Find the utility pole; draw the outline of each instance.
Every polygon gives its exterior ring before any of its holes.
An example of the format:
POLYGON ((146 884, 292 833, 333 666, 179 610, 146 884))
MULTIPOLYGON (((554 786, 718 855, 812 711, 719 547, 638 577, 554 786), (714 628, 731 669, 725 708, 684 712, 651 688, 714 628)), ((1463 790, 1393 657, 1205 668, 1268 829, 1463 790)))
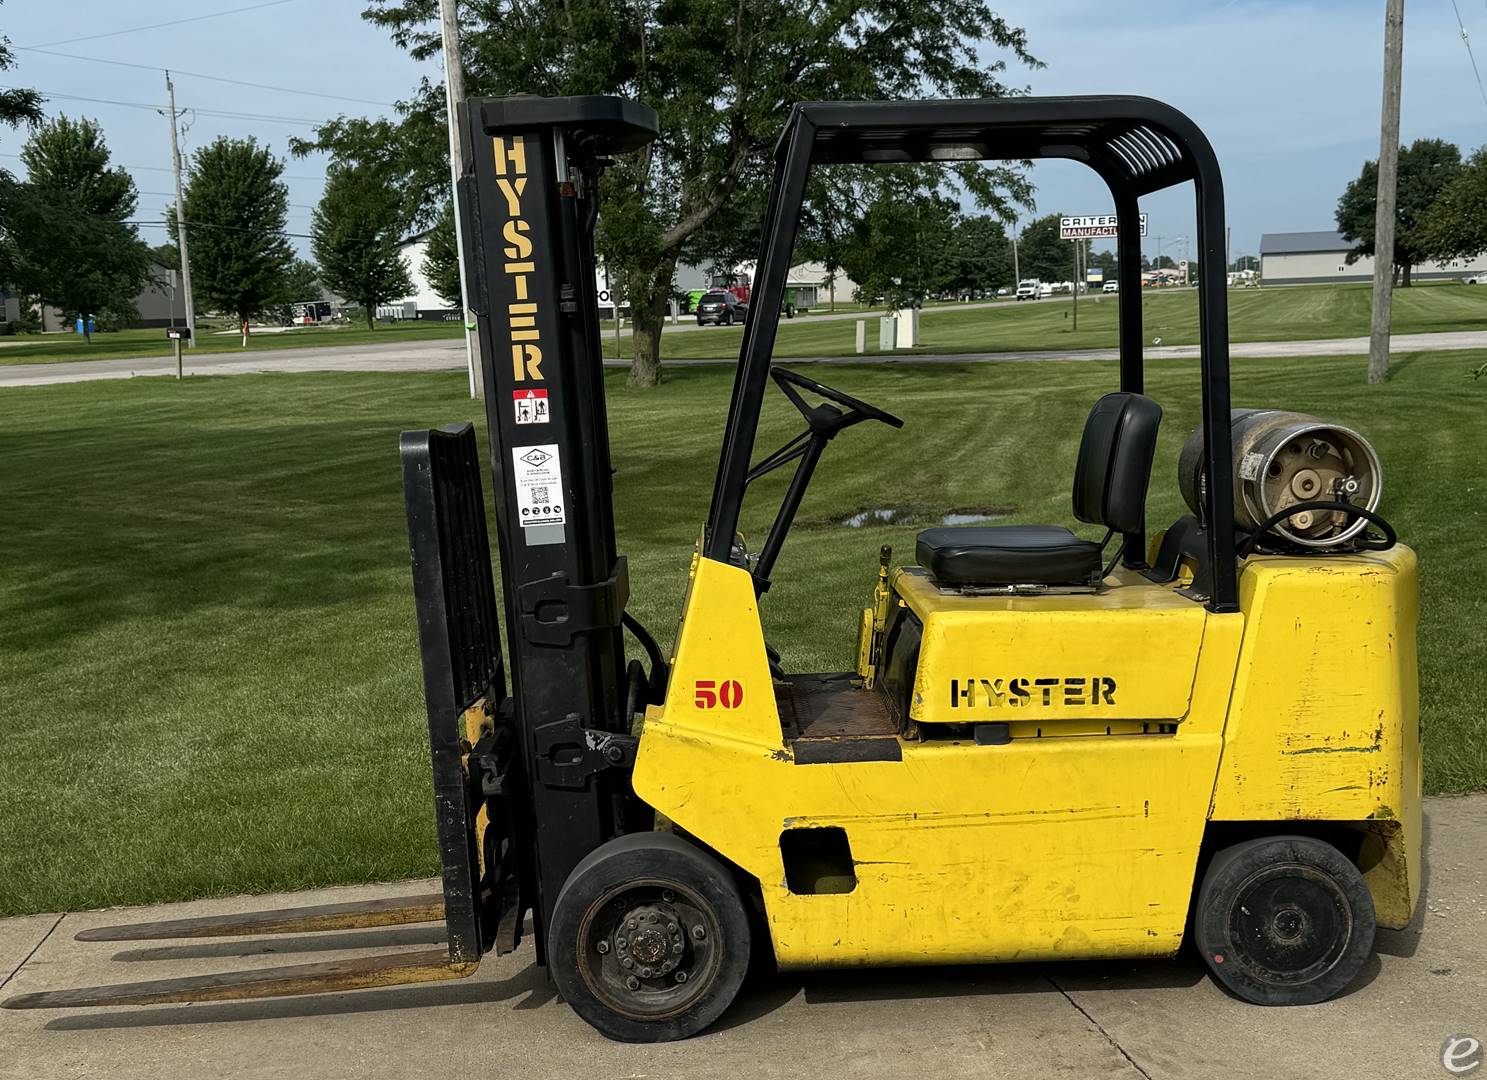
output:
POLYGON ((1387 0, 1380 147, 1376 201, 1375 243, 1368 380, 1371 385, 1386 382, 1389 372, 1398 165, 1404 17, 1403 0, 1387 0))
POLYGON ((175 196, 175 211, 186 324, 188 330, 187 345, 194 349, 196 342, 194 308, 189 259, 187 227, 184 214, 183 193, 181 175, 181 159, 178 143, 177 111, 174 104, 173 83, 168 71, 166 73, 169 118, 171 133, 171 151, 175 196))
POLYGON ((1018 220, 1013 218, 1012 242, 1014 261, 1014 281, 1013 285, 1015 294, 1016 287, 1021 283, 1019 258, 1018 249, 1018 220))
POLYGON ((447 119, 449 138, 451 185, 451 196, 455 226, 461 299, 461 317, 464 324, 469 392, 472 398, 484 399, 483 371, 480 365, 476 326, 470 310, 461 209, 459 199, 459 181, 463 150, 463 136, 457 118, 457 103, 464 100, 463 73, 458 32, 456 0, 440 0, 441 31, 445 76, 447 119))
POLYGON ((1073 253, 1072 311, 1073 315, 1072 322, 1072 331, 1077 334, 1078 326, 1078 305, 1080 262, 1080 241, 1076 238, 1072 243, 1073 253))

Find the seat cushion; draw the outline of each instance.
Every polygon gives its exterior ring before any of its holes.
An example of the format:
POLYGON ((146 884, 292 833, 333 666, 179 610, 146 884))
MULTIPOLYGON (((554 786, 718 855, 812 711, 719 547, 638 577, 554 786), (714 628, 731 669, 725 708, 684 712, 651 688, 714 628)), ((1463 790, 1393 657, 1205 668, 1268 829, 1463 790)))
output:
POLYGON ((1001 526, 939 527, 920 532, 916 546, 916 560, 939 582, 952 585, 1087 584, 1098 574, 1103 561, 1100 544, 1080 539, 1063 527, 1043 525, 1001 526))

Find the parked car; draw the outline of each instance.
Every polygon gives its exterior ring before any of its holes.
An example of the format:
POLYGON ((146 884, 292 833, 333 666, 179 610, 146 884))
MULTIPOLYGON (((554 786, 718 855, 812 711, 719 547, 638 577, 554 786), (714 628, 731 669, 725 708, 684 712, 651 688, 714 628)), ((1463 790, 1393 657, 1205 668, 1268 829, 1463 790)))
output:
POLYGON ((1053 294, 1053 286, 1049 283, 1040 283, 1037 287, 1037 299, 1050 298, 1053 294))
POLYGON ((1016 301, 1031 300, 1036 300, 1040 298, 1040 283, 1032 278, 1019 282, 1015 295, 1016 301))
POLYGON ((1462 279, 1463 283, 1467 285, 1475 285, 1487 282, 1487 274, 1472 274, 1462 279))
POLYGON ((1118 292, 1118 281, 1112 280, 1104 283, 1102 291, 1105 293, 1114 293, 1118 292))
POLYGON ((733 293, 724 291, 713 291, 705 294, 696 304, 696 317, 699 326, 710 324, 731 325, 736 322, 741 323, 748 317, 749 305, 740 301, 733 293))
POLYGON ((1001 287, 996 290, 996 296, 1001 297, 1005 297, 1011 295, 1012 291, 1009 287, 1001 287))

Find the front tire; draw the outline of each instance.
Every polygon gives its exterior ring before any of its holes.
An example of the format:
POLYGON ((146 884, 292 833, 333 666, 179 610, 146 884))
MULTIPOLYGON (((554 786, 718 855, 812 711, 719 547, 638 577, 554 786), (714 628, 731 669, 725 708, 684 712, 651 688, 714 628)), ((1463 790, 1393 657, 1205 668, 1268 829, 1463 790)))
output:
POLYGON ((559 991, 579 1016, 609 1038, 629 1042, 660 1042, 688 1038, 714 1022, 733 1001, 746 976, 751 949, 750 925, 742 897, 730 872, 707 852, 668 833, 633 833, 612 840, 588 855, 570 874, 556 900, 549 937, 548 962, 559 991))
POLYGON ((1216 853, 1204 878, 1193 917, 1195 940, 1212 974, 1224 987, 1248 1002, 1265 1005, 1316 1004, 1336 996, 1353 982, 1372 952, 1376 926, 1373 901, 1360 872, 1338 849, 1322 841, 1302 836, 1275 836, 1240 843, 1216 853))

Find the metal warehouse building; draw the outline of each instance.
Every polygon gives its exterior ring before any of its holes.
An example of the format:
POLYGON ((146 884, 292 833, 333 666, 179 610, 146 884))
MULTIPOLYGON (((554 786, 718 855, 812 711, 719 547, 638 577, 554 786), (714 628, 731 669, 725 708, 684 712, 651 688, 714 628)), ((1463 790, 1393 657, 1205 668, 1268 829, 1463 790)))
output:
MULTIPOLYGON (((1261 240, 1261 278, 1264 285, 1363 282, 1371 282, 1373 274, 1373 257, 1362 257, 1350 264, 1345 259, 1352 246, 1336 230, 1263 234, 1261 240)), ((1487 273, 1487 253, 1471 259, 1417 265, 1412 272, 1412 280, 1449 279, 1476 273, 1487 273)))

